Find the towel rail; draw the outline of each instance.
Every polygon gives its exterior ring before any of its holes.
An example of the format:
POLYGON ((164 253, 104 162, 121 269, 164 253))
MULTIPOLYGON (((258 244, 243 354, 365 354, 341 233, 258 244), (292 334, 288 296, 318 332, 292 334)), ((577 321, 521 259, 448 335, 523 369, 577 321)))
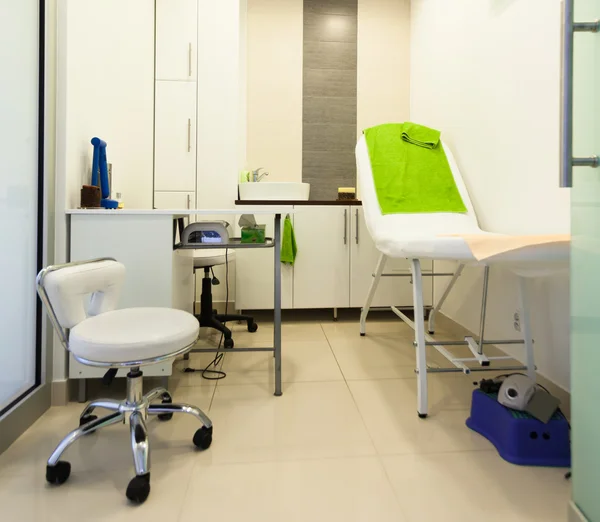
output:
POLYGON ((573 98, 574 68, 574 33, 579 32, 592 32, 596 33, 600 31, 600 19, 593 22, 579 23, 574 23, 574 0, 563 0, 562 27, 562 46, 561 60, 562 64, 561 91, 560 162, 560 172, 559 187, 564 188, 570 188, 573 184, 573 167, 587 167, 598 168, 600 164, 600 159, 595 155, 589 157, 579 158, 573 158, 573 98))

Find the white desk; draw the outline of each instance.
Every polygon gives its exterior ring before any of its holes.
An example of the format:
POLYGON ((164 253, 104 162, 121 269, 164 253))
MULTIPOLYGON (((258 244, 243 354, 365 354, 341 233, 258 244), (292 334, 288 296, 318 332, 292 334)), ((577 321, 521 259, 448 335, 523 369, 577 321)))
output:
MULTIPOLYGON (((274 351, 275 360, 275 395, 281 395, 281 279, 280 258, 281 240, 280 226, 281 216, 293 212, 293 206, 273 206, 268 209, 246 206, 241 209, 215 209, 133 210, 75 209, 66 211, 68 222, 69 261, 75 261, 106 257, 113 257, 125 265, 127 272, 120 304, 121 308, 143 306, 170 307, 193 312, 194 292, 193 263, 193 249, 174 249, 175 237, 175 224, 178 219, 193 216, 203 216, 207 218, 232 216, 231 222, 240 214, 274 215, 275 222, 274 247, 275 268, 274 273, 274 295, 275 299, 273 348, 258 349, 274 351)), ((85 379, 101 377, 105 372, 101 369, 82 365, 70 357, 69 378, 80 379, 80 399, 85 400, 85 379)), ((169 376, 172 372, 172 362, 167 362, 146 367, 144 373, 148 376, 169 376)), ((233 352, 250 350, 234 348, 233 352)), ((126 372, 120 371, 118 377, 124 376, 126 372)), ((222 244, 214 248, 223 248, 222 244)))

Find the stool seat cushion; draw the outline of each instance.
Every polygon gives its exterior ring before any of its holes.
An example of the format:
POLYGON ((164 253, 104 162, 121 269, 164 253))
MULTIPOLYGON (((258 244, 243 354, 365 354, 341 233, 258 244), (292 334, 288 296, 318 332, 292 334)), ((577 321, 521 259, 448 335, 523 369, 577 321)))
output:
POLYGON ((191 313, 180 310, 165 308, 140 307, 110 311, 86 319, 71 329, 69 339, 69 350, 77 357, 92 361, 104 363, 126 363, 165 356, 176 352, 194 343, 199 333, 199 322, 191 313))

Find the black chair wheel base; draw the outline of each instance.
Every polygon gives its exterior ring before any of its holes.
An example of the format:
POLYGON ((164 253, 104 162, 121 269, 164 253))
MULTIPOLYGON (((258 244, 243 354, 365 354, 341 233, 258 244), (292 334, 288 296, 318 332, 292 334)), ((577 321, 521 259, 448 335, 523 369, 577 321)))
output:
POLYGON ((65 461, 59 461, 53 466, 47 465, 46 472, 46 479, 48 483, 56 485, 60 485, 66 482, 70 475, 71 470, 71 466, 69 462, 65 461))
POLYGON ((98 419, 99 418, 95 415, 89 414, 88 415, 82 416, 80 419, 79 425, 80 427, 90 422, 98 419))
POLYGON ((249 321, 247 326, 248 332, 253 333, 257 331, 258 329, 258 324, 253 321, 251 322, 249 321))
POLYGON ((224 339, 224 346, 226 349, 230 349, 234 348, 234 343, 233 339, 229 338, 230 339, 225 338, 227 339, 224 339))
POLYGON ((126 491, 126 495, 129 500, 134 503, 138 504, 142 504, 148 497, 150 493, 150 472, 144 475, 140 475, 135 477, 130 481, 126 491))
MULTIPOLYGON (((173 413, 161 413, 163 414, 158 414, 157 416, 160 421, 168 421, 172 419, 173 415, 173 413)), ((162 403, 163 404, 172 404, 172 398, 170 397, 165 397, 167 398, 163 398, 162 403)))
POLYGON ((204 426, 199 429, 195 433, 193 438, 193 442, 196 447, 202 450, 207 450, 211 445, 212 441, 213 427, 208 428, 204 426))

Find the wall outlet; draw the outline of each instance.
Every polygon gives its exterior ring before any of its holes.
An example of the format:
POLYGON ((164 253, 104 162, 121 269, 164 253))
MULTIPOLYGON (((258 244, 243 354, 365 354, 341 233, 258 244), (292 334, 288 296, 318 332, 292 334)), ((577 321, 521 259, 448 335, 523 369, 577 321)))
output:
POLYGON ((516 332, 521 332, 521 314, 520 310, 516 310, 513 316, 513 326, 516 332))

